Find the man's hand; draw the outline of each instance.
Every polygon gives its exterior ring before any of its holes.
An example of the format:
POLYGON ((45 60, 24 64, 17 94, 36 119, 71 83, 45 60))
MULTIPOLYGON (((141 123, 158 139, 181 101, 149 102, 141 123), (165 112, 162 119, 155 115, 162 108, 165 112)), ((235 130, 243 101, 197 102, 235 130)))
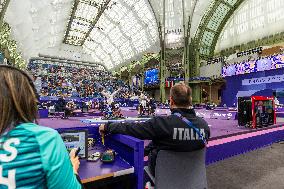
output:
POLYGON ((105 125, 103 124, 101 124, 99 128, 99 132, 102 136, 105 132, 105 125))
POLYGON ((78 175, 78 171, 80 163, 79 158, 78 156, 75 157, 76 148, 72 149, 69 155, 70 156, 71 164, 72 164, 74 173, 78 175))

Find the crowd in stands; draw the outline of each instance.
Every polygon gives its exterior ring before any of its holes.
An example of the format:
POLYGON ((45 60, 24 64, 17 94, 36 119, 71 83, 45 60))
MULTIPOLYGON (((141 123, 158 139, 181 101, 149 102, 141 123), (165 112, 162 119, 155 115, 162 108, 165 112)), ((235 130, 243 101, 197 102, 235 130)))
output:
POLYGON ((136 87, 127 85, 121 80, 114 77, 107 71, 88 66, 76 66, 30 63, 28 67, 29 72, 34 76, 36 87, 41 97, 47 96, 50 97, 58 97, 56 101, 45 100, 39 103, 38 105, 40 109, 49 109, 49 115, 54 115, 58 112, 65 112, 62 116, 63 119, 71 116, 75 116, 75 111, 79 110, 83 113, 93 113, 96 109, 100 110, 105 118, 121 118, 123 117, 120 111, 120 106, 124 106, 133 105, 138 102, 140 104, 137 108, 140 116, 147 115, 151 115, 155 114, 156 104, 155 100, 148 95, 142 92, 136 87), (79 97, 81 100, 76 101, 65 99, 68 97, 79 97))
MULTIPOLYGON (((69 67, 57 65, 46 64, 42 64, 29 63, 28 69, 35 78, 35 80, 39 80, 40 86, 40 96, 46 96, 69 97, 92 97, 99 98, 103 97, 99 91, 104 90, 112 92, 123 86, 124 92, 128 88, 123 82, 112 77, 108 71, 103 70, 99 70, 90 66, 86 67, 86 66, 69 67)), ((129 97, 129 93, 124 93, 123 97, 129 97)))
POLYGON ((28 70, 35 78, 40 96, 47 96, 64 97, 62 98, 71 97, 78 97, 83 98, 87 97, 92 98, 105 98, 102 91, 110 93, 117 91, 116 97, 123 99, 136 99, 140 94, 139 89, 135 87, 131 87, 120 80, 112 76, 111 73, 105 70, 100 70, 95 67, 80 65, 82 66, 65 66, 50 64, 39 64, 31 62, 28 66, 28 70))

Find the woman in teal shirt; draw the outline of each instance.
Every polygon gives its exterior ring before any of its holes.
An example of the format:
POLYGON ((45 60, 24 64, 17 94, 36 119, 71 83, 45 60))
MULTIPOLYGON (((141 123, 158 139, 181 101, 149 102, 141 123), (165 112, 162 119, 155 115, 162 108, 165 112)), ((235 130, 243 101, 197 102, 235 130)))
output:
POLYGON ((0 65, 0 189, 47 189, 81 189, 82 187, 78 175, 79 161, 73 150, 69 155, 59 134, 53 129, 39 126, 35 124, 37 115, 37 94, 31 78, 24 72, 16 68, 8 66, 0 65))

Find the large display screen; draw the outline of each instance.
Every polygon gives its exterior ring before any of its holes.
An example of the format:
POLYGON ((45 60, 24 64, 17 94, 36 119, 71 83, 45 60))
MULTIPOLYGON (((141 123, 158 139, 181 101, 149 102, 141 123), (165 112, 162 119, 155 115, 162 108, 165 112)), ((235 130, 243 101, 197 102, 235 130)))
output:
POLYGON ((223 77, 237 75, 243 74, 256 72, 261 71, 269 70, 273 69, 284 68, 284 54, 280 54, 278 55, 272 56, 265 58, 262 59, 245 62, 233 65, 225 66, 222 69, 222 75, 223 77))
POLYGON ((158 77, 159 72, 158 69, 149 69, 151 70, 147 70, 145 73, 145 75, 144 84, 148 85, 146 84, 155 84, 159 82, 158 77))

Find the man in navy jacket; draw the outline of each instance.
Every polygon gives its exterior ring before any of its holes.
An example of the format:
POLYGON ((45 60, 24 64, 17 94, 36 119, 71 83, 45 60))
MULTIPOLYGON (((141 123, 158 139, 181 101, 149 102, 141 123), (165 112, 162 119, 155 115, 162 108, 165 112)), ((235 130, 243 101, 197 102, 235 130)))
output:
POLYGON ((99 126, 100 133, 120 134, 129 135, 144 140, 153 140, 145 149, 145 155, 148 155, 149 159, 149 167, 152 174, 155 175, 155 168, 157 153, 161 150, 169 150, 183 152, 188 152, 198 150, 203 148, 206 146, 206 142, 210 136, 210 130, 206 121, 201 118, 196 116, 195 111, 191 107, 192 105, 191 88, 184 84, 180 83, 171 88, 170 95, 170 101, 171 115, 162 117, 161 116, 157 116, 143 123, 112 123, 99 126), (190 122, 191 122, 195 129, 189 126, 184 120, 184 118, 190 122))

